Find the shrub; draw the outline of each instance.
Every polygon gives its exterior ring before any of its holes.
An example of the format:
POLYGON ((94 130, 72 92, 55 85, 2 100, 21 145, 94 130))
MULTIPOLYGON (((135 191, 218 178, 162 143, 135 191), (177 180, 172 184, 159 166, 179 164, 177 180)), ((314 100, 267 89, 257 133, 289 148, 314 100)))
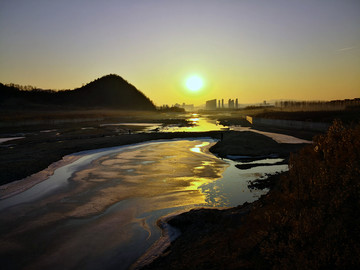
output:
POLYGON ((280 191, 273 194, 264 214, 263 227, 268 232, 259 244, 259 250, 269 268, 280 269, 353 269, 360 264, 360 240, 359 233, 360 217, 359 213, 360 203, 360 125, 352 128, 345 128, 341 122, 335 121, 326 134, 316 137, 312 145, 304 148, 297 154, 291 156, 289 164, 289 173, 280 180, 280 191))

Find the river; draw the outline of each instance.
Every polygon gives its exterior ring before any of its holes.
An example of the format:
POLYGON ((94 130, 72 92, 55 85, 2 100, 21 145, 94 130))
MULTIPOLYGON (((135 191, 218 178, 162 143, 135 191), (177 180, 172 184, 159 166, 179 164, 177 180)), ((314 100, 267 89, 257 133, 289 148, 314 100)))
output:
MULTIPOLYGON (((46 180, 19 194, 0 201, 0 253, 3 269, 127 269, 161 237, 161 231, 155 223, 159 218, 176 212, 184 211, 197 207, 227 207, 236 206, 245 202, 252 202, 267 191, 252 191, 247 188, 247 181, 257 179, 265 174, 288 169, 286 165, 278 165, 254 167, 247 170, 240 170, 235 167, 236 162, 229 160, 222 160, 209 153, 208 149, 214 142, 211 138, 176 140, 143 143, 127 146, 87 151, 74 154, 78 157, 73 163, 60 167, 46 180)), ((272 164, 279 161, 279 159, 267 159, 260 162, 272 164)))

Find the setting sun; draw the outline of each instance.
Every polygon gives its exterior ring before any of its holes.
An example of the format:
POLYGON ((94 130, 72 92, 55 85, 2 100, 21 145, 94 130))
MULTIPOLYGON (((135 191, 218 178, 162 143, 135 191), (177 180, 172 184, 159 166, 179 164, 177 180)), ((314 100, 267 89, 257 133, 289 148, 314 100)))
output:
POLYGON ((196 92, 202 88, 204 84, 202 78, 201 78, 198 76, 190 76, 186 81, 186 86, 190 91, 195 92, 196 92))

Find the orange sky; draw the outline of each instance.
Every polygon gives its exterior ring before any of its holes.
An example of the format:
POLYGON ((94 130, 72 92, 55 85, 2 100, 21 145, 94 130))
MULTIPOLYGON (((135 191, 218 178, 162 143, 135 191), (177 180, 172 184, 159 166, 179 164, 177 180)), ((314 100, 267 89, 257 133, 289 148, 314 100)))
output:
POLYGON ((150 0, 146 1, 44 1, 6 0, 1 2, 0 11, 0 70, 0 82, 21 84, 54 89, 73 89, 109 73, 118 74, 144 92, 156 105, 181 103, 204 104, 206 100, 216 98, 238 98, 240 103, 252 103, 277 99, 322 100, 353 98, 360 97, 360 2, 356 0, 337 1, 333 0, 303 1, 270 0, 218 1, 213 0, 183 1, 150 0), (204 81, 204 88, 196 93, 189 92, 184 85, 190 75, 200 75, 204 81))

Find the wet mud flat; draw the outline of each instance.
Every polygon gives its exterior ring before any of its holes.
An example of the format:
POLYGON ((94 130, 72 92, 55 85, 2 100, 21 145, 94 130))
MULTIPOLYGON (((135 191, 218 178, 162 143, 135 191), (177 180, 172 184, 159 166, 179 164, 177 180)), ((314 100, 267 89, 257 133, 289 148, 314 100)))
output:
POLYGON ((164 269, 255 269, 259 269, 254 266, 254 261, 256 261, 257 251, 256 243, 259 236, 255 234, 252 236, 257 227, 256 220, 256 216, 264 214, 262 209, 273 203, 271 197, 277 190, 277 185, 281 177, 288 172, 284 172, 269 176, 264 179, 249 182, 249 189, 270 189, 268 194, 262 196, 256 201, 225 209, 215 209, 203 208, 195 209, 163 220, 175 230, 180 232, 179 236, 169 244, 162 254, 149 263, 135 269, 147 270, 164 269))
POLYGON ((67 130, 51 129, 45 132, 29 133, 23 138, 13 140, 0 144, 0 184, 3 185, 21 179, 45 169, 54 162, 61 160, 64 156, 81 151, 116 146, 125 145, 147 141, 155 140, 179 138, 200 137, 210 137, 219 140, 223 137, 223 142, 210 151, 223 157, 232 153, 243 155, 257 155, 260 153, 282 153, 286 154, 299 148, 299 145, 287 144, 279 144, 267 137, 253 132, 238 132, 234 131, 228 132, 219 131, 199 132, 170 132, 136 133, 128 134, 120 133, 112 127, 104 127, 100 130, 96 129, 83 129, 79 128, 67 130))
MULTIPOLYGON (((248 131, 244 132, 203 132, 187 133, 183 132, 175 133, 153 133, 125 134, 109 136, 98 136, 87 138, 84 136, 75 137, 70 135, 68 139, 58 142, 56 137, 49 132, 47 141, 34 137, 30 140, 27 138, 14 141, 15 147, 2 149, 8 150, 11 155, 6 156, 1 160, 7 164, 11 164, 11 156, 15 160, 20 157, 24 158, 24 164, 29 164, 43 161, 43 167, 47 167, 52 159, 56 161, 60 159, 67 154, 83 150, 120 145, 124 145, 146 141, 177 138, 200 137, 210 137, 221 140, 213 146, 215 150, 211 148, 211 152, 221 157, 226 157, 230 155, 238 155, 255 157, 260 154, 261 156, 277 153, 278 156, 285 157, 293 150, 301 148, 301 144, 294 145, 286 144, 280 144, 265 136, 248 131), (232 146, 245 143, 246 141, 246 148, 237 147, 236 150, 231 150, 232 146), (263 146, 262 151, 258 151, 259 145, 263 146), (20 151, 12 151, 15 149, 20 151)), ((27 224, 17 227, 13 233, 20 242, 25 241, 28 249, 35 249, 33 255, 40 258, 47 251, 46 248, 36 248, 39 242, 43 241, 47 241, 49 235, 52 236, 69 231, 69 223, 72 226, 79 224, 62 220, 62 217, 67 217, 69 213, 65 213, 71 208, 65 208, 73 203, 66 198, 60 212, 58 211, 37 222, 30 222, 30 230, 26 229, 27 224), (61 226, 57 230, 43 234, 37 241, 26 240, 31 238, 32 233, 41 232, 49 221, 51 225, 61 226)), ((24 257, 27 253, 17 241, 2 241, 2 245, 6 251, 4 257, 10 264, 10 268, 16 267, 17 263, 21 264, 25 263, 27 259, 17 259, 24 257), (10 252, 18 249, 20 253, 10 252), (20 255, 22 251, 24 256, 20 255)), ((84 219, 89 215, 94 215, 94 213, 108 211, 112 212, 114 208, 108 206, 112 203, 111 199, 101 200, 104 206, 89 204, 85 207, 74 209, 70 212, 74 214, 76 218, 84 219)), ((145 231, 145 233, 136 234, 141 238, 156 234, 160 235, 160 230, 148 232, 147 225, 150 221, 143 218, 135 222, 139 231, 145 231)), ((230 219, 236 225, 243 213, 243 209, 241 214, 237 215, 236 211, 230 211, 233 215, 227 215, 223 222, 228 223, 230 219)), ((90 227, 84 231, 90 241, 94 241, 98 238, 92 236, 94 229, 90 227)), ((54 255, 59 251, 45 259, 41 259, 44 265, 60 259, 54 255)), ((109 262, 109 269, 111 269, 110 265, 113 261, 116 268, 118 260, 114 257, 103 256, 103 260, 109 262)), ((26 210, 22 210, 23 215, 29 211, 35 215, 42 213, 42 210, 32 207, 26 210)), ((129 205, 116 205, 115 209, 130 209, 129 205)), ((1 194, 6 194, 8 187, 2 186, 1 194)), ((9 165, 8 170, 10 174, 17 170, 9 165)), ((50 201, 44 204, 44 207, 48 207, 54 204, 50 201)), ((160 211, 156 219, 167 214, 160 211)), ((82 262, 68 262, 74 265, 81 264, 82 262)), ((99 269, 100 264, 93 264, 95 269, 99 269)), ((196 225, 197 223, 195 216, 191 216, 196 225)), ((121 224, 122 221, 115 221, 116 224, 121 224)), ((205 225, 201 221, 199 227, 205 225)), ((109 191, 109 194, 118 193, 109 191)), ((108 225, 103 225, 105 230, 108 225)), ((212 231, 209 227, 206 231, 212 231)), ((50 170, 49 175, 53 174, 50 170)), ((155 219, 150 222, 156 222, 155 219)), ((80 232, 78 229, 74 232, 80 232)), ((60 254, 65 251, 66 247, 60 254)), ((110 191, 112 187, 108 187, 110 191)), ((127 211, 131 217, 131 213, 127 211)), ((99 218, 102 218, 101 213, 99 218)), ((100 221, 100 224, 105 224, 100 221)))
POLYGON ((82 153, 76 161, 55 170, 54 174, 33 187, 6 199, 0 200, 1 223, 0 234, 0 257, 3 269, 47 269, 126 269, 152 245, 161 236, 161 231, 156 225, 156 220, 173 211, 186 211, 201 205, 208 205, 207 194, 198 187, 217 180, 228 165, 207 151, 213 140, 194 140, 160 141, 123 147, 108 148, 82 153))
POLYGON ((294 269, 300 268, 313 269, 357 269, 359 265, 359 232, 356 228, 359 220, 357 211, 358 199, 358 157, 359 135, 359 126, 345 128, 340 122, 335 122, 326 135, 315 138, 313 144, 306 147, 291 158, 291 167, 288 173, 283 174, 270 192, 253 203, 221 211, 201 209, 182 214, 167 221, 181 230, 182 235, 174 241, 164 254, 144 269, 294 269), (234 219, 225 217, 230 210, 234 219))
POLYGON ((222 139, 216 144, 210 148, 211 152, 223 158, 240 159, 261 159, 267 157, 281 157, 285 158, 289 156, 290 153, 296 151, 307 144, 299 143, 295 144, 289 143, 279 143, 272 139, 266 136, 250 131, 230 131, 223 135, 222 139))
MULTIPOLYGON (((244 241, 238 238, 246 231, 252 232, 248 226, 242 227, 247 218, 248 214, 255 210, 259 211, 267 202, 269 193, 260 197, 259 200, 223 210, 202 208, 194 210, 163 220, 181 232, 180 236, 173 241, 163 254, 147 265, 143 265, 140 269, 235 269, 252 267, 248 259, 252 258, 253 242, 248 239, 244 241), (245 258, 239 258, 238 249, 244 250, 245 258), (228 262, 225 267, 223 262, 228 262)), ((240 170, 246 170, 263 166, 288 164, 289 154, 297 151, 307 144, 281 144, 263 135, 250 132, 242 132, 240 137, 237 132, 228 132, 222 139, 210 148, 211 152, 223 158, 232 158, 240 163, 234 166, 240 170), (266 157, 270 157, 274 162, 266 163, 266 157)), ((288 172, 279 172, 281 173, 270 174, 255 180, 248 182, 248 188, 256 190, 270 189, 270 193, 275 190, 281 176, 288 172)), ((255 222, 252 226, 256 226, 255 222)))
POLYGON ((183 134, 177 135, 153 135, 155 127, 166 127, 170 125, 185 126, 190 125, 186 119, 190 114, 126 111, 93 110, 79 111, 36 111, 0 112, 0 185, 21 179, 46 168, 52 163, 59 160, 64 156, 75 152, 100 148, 135 143, 155 139, 165 139, 177 137, 187 137, 183 134))
POLYGON ((132 144, 146 141, 168 139, 194 137, 211 137, 216 139, 220 139, 220 132, 201 132, 187 133, 183 132, 173 133, 149 133, 121 134, 111 131, 92 134, 85 130, 80 132, 60 135, 55 135, 60 131, 55 131, 38 134, 31 134, 23 138, 3 143, 0 149, 0 183, 1 185, 25 178, 30 175, 45 169, 54 162, 61 160, 64 156, 81 151, 109 147, 132 144))
POLYGON ((232 237, 234 232, 240 227, 247 215, 257 203, 256 202, 249 204, 245 204, 237 207, 224 210, 212 209, 195 209, 179 215, 167 220, 169 224, 180 231, 180 236, 165 250, 163 254, 150 263, 139 269, 232 269, 230 268, 224 268, 223 259, 229 262, 237 260, 236 256, 234 252, 237 248, 236 243, 232 237))
POLYGON ((46 268, 59 269, 128 269, 161 235, 161 230, 155 225, 160 218, 174 212, 181 212, 200 207, 218 207, 233 206, 258 199, 256 193, 244 192, 242 185, 246 185, 246 176, 256 179, 260 172, 246 172, 242 181, 233 176, 233 171, 238 171, 234 165, 211 154, 207 149, 216 142, 211 139, 194 139, 157 141, 123 147, 117 147, 81 152, 73 155, 79 157, 69 164, 63 165, 54 171, 53 175, 34 186, 6 199, 0 200, 1 221, 0 238, 1 245, 0 256, 4 269, 20 269, 26 265, 27 269, 42 269, 46 268))

